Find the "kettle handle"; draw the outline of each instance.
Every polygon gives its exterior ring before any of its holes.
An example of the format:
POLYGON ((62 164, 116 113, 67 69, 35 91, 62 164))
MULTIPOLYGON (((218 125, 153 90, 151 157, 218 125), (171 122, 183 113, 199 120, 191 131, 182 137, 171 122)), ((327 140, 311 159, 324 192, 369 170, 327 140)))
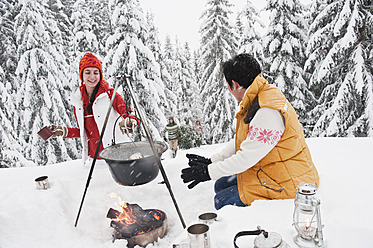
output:
POLYGON ((234 238, 234 247, 236 248, 240 248, 236 245, 236 241, 238 237, 250 235, 260 235, 262 232, 263 234, 267 239, 268 235, 268 231, 267 233, 266 231, 262 229, 258 226, 258 230, 252 231, 242 231, 237 233, 234 238))

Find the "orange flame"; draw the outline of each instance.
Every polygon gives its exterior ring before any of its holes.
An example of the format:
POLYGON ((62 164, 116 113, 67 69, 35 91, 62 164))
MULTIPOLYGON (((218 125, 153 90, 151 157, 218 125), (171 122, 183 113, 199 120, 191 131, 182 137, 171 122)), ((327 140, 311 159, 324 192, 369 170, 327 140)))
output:
POLYGON ((122 209, 122 212, 117 211, 112 213, 117 218, 114 220, 125 226, 129 226, 136 223, 138 225, 142 227, 142 229, 138 231, 136 235, 140 235, 141 234, 146 233, 157 227, 150 224, 160 220, 164 219, 165 215, 161 211, 153 209, 149 210, 143 210, 136 204, 130 204, 124 203, 120 197, 114 193, 109 194, 110 198, 115 198, 119 200, 120 204, 120 208, 122 209), (139 209, 142 211, 149 213, 144 215, 138 213, 139 209), (144 219, 146 215, 151 218, 144 219), (134 205, 137 205, 136 209, 135 210, 134 205))
POLYGON ((126 203, 125 203, 121 205, 122 211, 118 217, 117 215, 117 220, 118 220, 123 224, 129 225, 135 223, 137 221, 137 217, 133 214, 132 208, 131 210, 126 203))

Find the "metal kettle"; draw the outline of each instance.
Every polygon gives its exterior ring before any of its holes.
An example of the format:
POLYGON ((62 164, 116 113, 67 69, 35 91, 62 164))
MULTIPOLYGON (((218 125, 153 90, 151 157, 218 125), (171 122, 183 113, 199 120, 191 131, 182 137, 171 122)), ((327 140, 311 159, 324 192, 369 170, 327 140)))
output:
POLYGON ((259 226, 258 225, 257 230, 251 231, 242 231, 236 234, 234 238, 234 246, 235 248, 239 248, 236 243, 237 238, 242 236, 253 235, 259 235, 255 238, 254 243, 254 248, 290 248, 290 246, 284 241, 282 239, 281 235, 275 232, 267 232, 264 230, 259 226))

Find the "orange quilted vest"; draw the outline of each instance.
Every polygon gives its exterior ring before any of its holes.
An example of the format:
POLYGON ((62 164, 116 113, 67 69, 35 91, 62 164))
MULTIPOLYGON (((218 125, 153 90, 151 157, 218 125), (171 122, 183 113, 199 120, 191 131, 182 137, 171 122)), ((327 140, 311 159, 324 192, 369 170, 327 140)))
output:
POLYGON ((314 184, 318 186, 319 182, 319 178, 318 173, 314 165, 304 136, 303 131, 295 110, 278 88, 270 84, 259 74, 246 92, 236 116, 237 121, 235 146, 236 152, 240 149, 240 145, 247 137, 250 124, 245 124, 244 119, 257 95, 258 97, 259 106, 279 110, 283 115, 285 122, 285 130, 281 138, 277 144, 268 154, 252 167, 245 171, 237 175, 239 194, 242 202, 249 205, 255 200, 260 199, 287 199, 295 197, 296 186, 301 182, 305 182, 314 184))

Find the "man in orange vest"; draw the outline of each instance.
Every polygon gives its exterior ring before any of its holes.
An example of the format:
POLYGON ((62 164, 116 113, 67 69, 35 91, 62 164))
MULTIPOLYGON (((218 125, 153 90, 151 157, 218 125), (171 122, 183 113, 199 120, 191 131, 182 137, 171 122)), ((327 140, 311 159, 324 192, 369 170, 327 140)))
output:
POLYGON ((213 155, 209 159, 193 154, 187 154, 190 167, 183 169, 181 176, 185 184, 191 182, 187 187, 192 188, 202 181, 215 180, 215 208, 219 209, 226 205, 249 206, 254 200, 261 199, 269 200, 274 199, 285 199, 294 198, 297 185, 301 182, 305 182, 319 185, 318 173, 313 163, 300 122, 294 109, 277 87, 268 83, 261 74, 261 69, 254 57, 248 54, 241 54, 223 63, 223 71, 227 84, 228 89, 240 104, 240 108, 235 117, 237 121, 235 138, 221 151, 213 155))

